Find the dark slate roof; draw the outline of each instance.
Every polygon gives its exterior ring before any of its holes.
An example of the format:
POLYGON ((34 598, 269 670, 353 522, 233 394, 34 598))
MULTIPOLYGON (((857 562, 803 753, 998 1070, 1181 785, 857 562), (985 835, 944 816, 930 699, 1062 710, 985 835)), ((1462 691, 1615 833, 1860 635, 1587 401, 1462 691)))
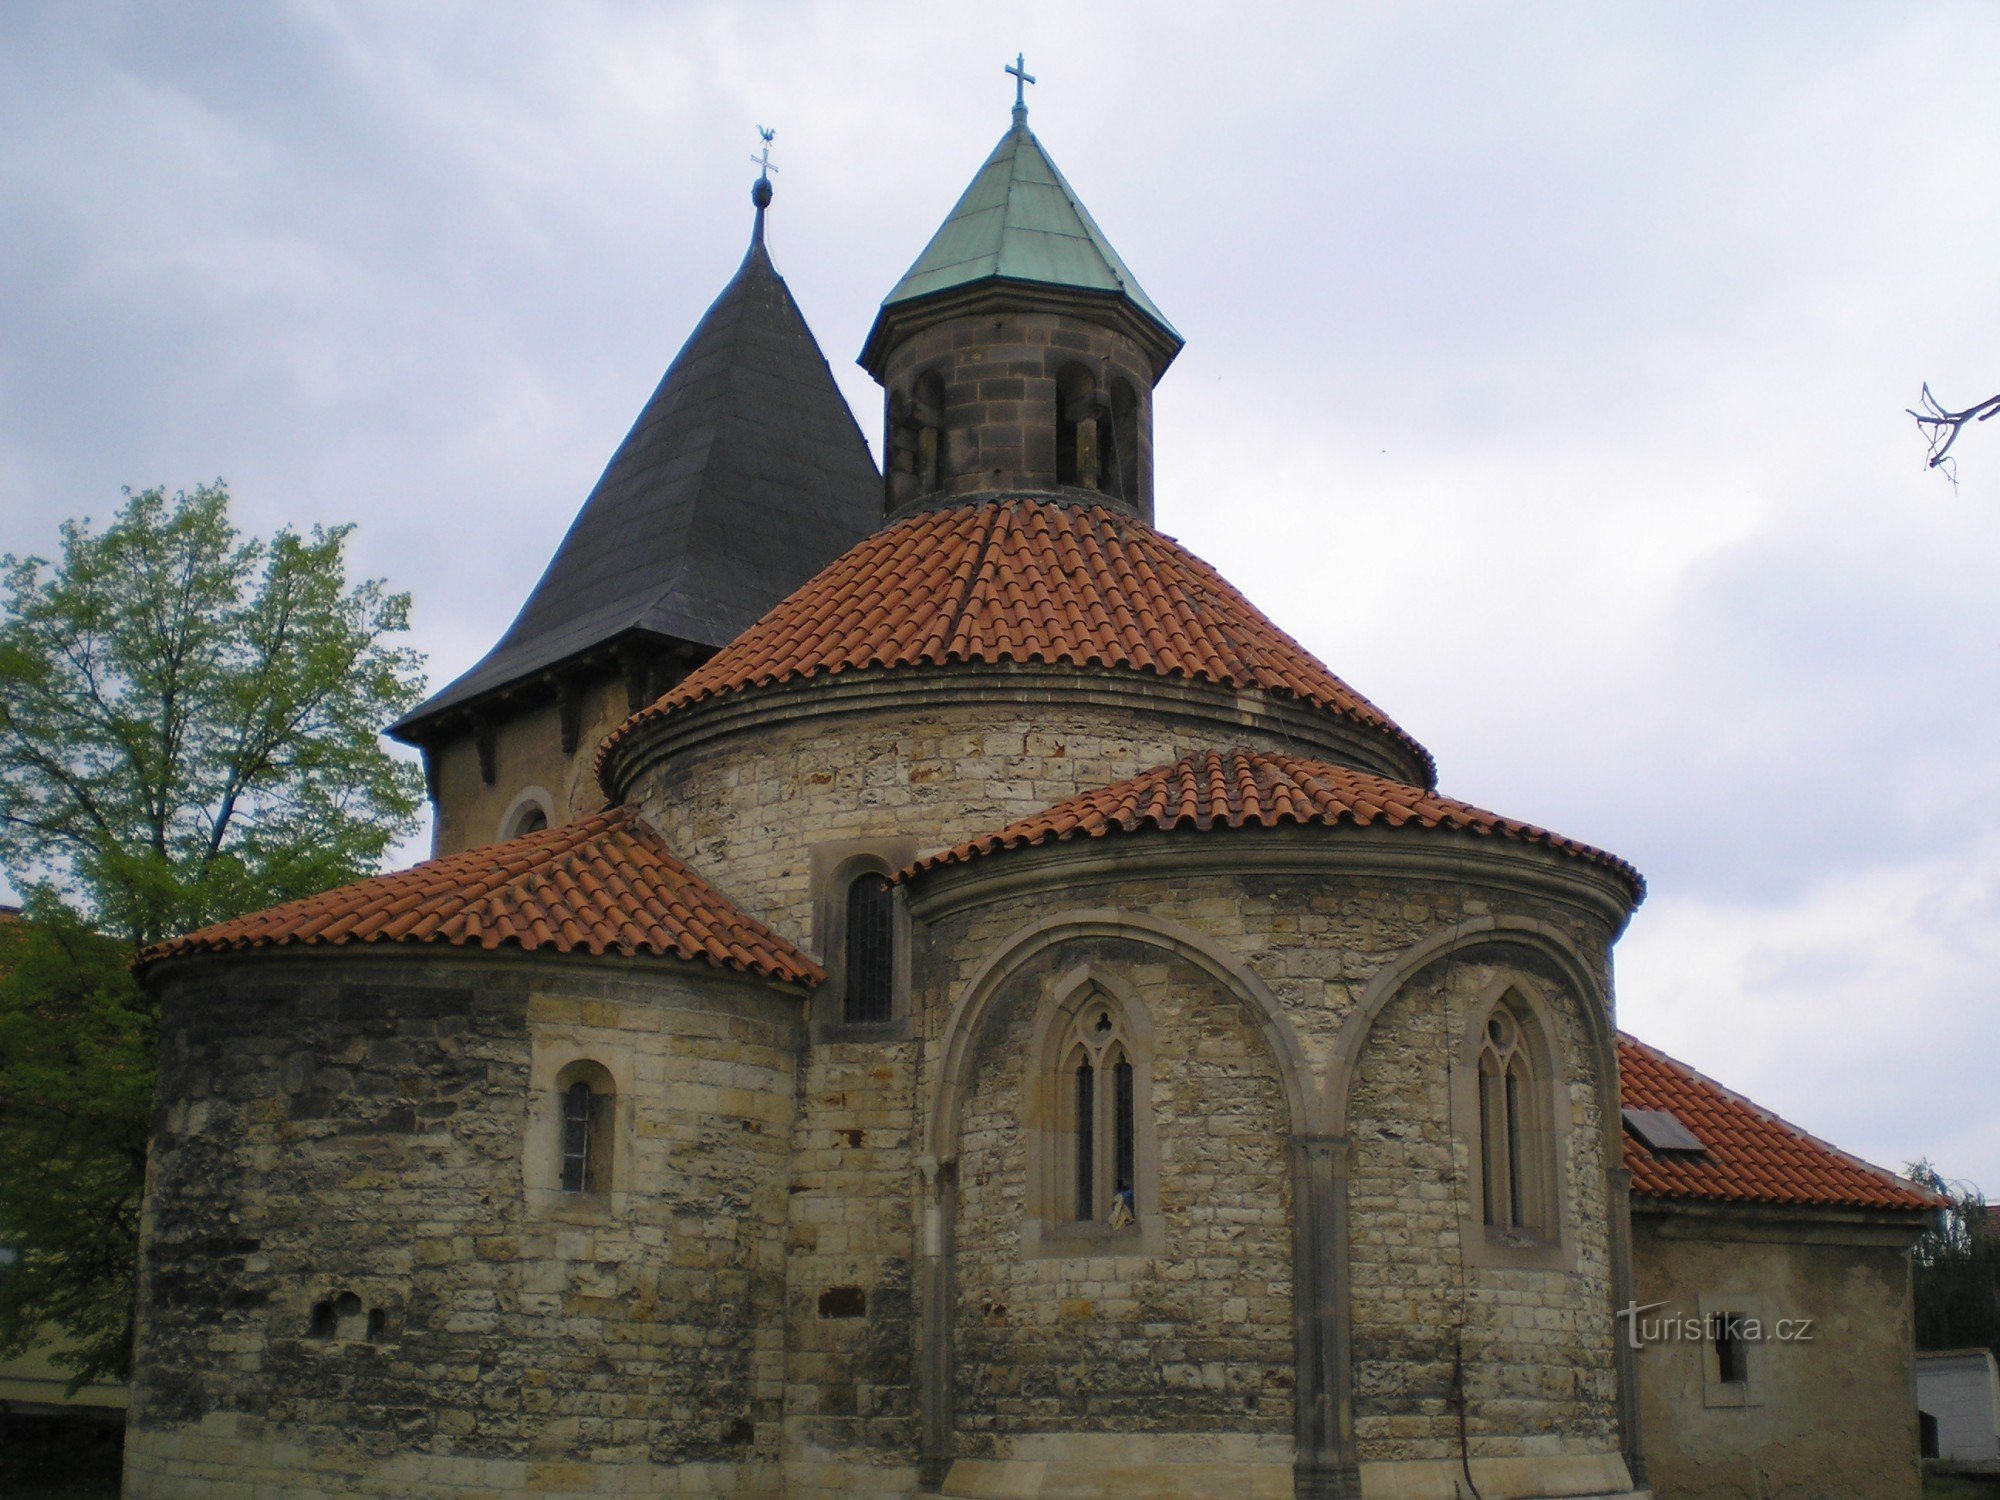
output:
POLYGON ((881 524, 881 475, 812 335, 762 242, 760 228, 741 266, 684 345, 586 501, 517 618, 485 658, 390 729, 403 738, 422 739, 425 723, 543 669, 635 633, 719 648, 828 563, 881 524))

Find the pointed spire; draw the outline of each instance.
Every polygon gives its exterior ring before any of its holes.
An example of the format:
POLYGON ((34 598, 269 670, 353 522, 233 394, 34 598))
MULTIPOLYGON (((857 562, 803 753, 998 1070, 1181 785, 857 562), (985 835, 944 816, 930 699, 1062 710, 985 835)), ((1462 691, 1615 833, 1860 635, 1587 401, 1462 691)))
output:
MULTIPOLYGON (((1161 347, 1161 370, 1182 345, 1181 337, 1138 283, 1026 123, 1025 99, 1014 108, 1014 121, 921 254, 888 295, 865 344, 860 363, 874 372, 886 349, 891 325, 916 304, 927 305, 976 286, 1004 283, 1117 300, 1151 328, 1161 347)), ((1009 65, 1019 94, 1034 77, 1009 65)))
POLYGON ((762 246, 763 211, 771 198, 768 178, 761 175, 752 191, 758 217, 749 253, 676 357, 589 496, 512 626, 484 659, 390 729, 412 744, 449 730, 475 703, 550 680, 550 674, 615 651, 622 641, 679 642, 705 652, 726 642, 881 521, 882 482, 864 438, 789 290, 762 246))

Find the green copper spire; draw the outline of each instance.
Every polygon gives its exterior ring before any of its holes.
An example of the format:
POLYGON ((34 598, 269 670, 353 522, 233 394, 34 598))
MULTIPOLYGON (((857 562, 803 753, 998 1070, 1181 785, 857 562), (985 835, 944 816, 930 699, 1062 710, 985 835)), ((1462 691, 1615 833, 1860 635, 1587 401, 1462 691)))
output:
POLYGON ((1021 83, 1032 80, 1015 66, 1017 96, 1012 125, 918 259, 885 299, 883 310, 991 279, 1119 295, 1179 345, 1179 335, 1137 282, 1026 124, 1027 106, 1018 98, 1021 83))

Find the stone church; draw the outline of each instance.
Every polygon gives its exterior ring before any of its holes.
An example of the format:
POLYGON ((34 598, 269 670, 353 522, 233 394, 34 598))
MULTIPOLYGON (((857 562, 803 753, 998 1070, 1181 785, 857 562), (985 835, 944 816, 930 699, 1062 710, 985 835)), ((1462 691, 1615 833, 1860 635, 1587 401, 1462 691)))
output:
POLYGON ((649 399, 512 626, 484 660, 390 730, 424 753, 438 856, 420 866, 187 935, 143 956, 163 1017, 126 1474, 129 1495, 1364 1496, 1400 1500, 1637 1495, 1915 1495, 1908 1249, 1933 1201, 1615 1029, 1611 949, 1644 894, 1640 874, 1616 855, 1441 795, 1426 749, 1155 523, 1153 394, 1183 343, 1063 178, 1017 104, 1011 126, 876 317, 860 360, 885 391, 880 472, 765 244, 769 182, 757 182, 750 250, 649 399))

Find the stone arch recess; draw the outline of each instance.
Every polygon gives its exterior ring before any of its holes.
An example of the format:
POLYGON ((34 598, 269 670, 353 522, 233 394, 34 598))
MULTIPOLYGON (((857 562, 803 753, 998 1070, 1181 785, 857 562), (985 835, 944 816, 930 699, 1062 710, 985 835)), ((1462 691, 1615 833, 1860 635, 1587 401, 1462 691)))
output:
POLYGON ((920 1162, 926 1181, 921 1236, 923 1303, 920 1364, 922 1433, 921 1480, 936 1486, 950 1469, 952 1445, 951 1267, 958 1123, 980 1037, 998 992, 1027 962, 1062 944, 1090 938, 1117 938, 1170 953, 1201 970, 1237 1000, 1263 1037, 1277 1066, 1286 1107, 1293 1180, 1293 1295, 1295 1342, 1295 1441, 1301 1478, 1324 1467, 1335 1406, 1328 1321, 1329 1291, 1319 1271, 1331 1200, 1322 1184, 1335 1154, 1326 1137, 1325 1095, 1279 999, 1250 969, 1200 934, 1176 923, 1112 910, 1096 909, 1060 913, 1029 925, 1002 943, 976 971, 945 1022, 920 1162))
MULTIPOLYGON (((1629 1216, 1629 1178, 1622 1165, 1622 1123, 1619 1111, 1617 1046, 1607 989, 1595 968, 1584 959, 1568 934, 1555 925, 1526 918, 1483 917, 1466 919, 1411 946, 1372 978, 1337 1035, 1325 1085, 1329 1135, 1336 1138, 1345 1157, 1348 1112, 1362 1049, 1383 1009, 1425 968, 1463 948, 1486 945, 1519 947, 1549 960, 1584 1003, 1581 1008, 1598 1076, 1607 1092, 1602 1124, 1611 1253, 1610 1295, 1613 1312, 1633 1301, 1629 1216)), ((1334 1185, 1333 1220, 1338 1229, 1327 1248, 1331 1263, 1327 1278, 1335 1305, 1337 1402, 1345 1435, 1352 1431, 1350 1263, 1347 1231, 1347 1177, 1344 1160, 1334 1185)), ((1619 1402, 1624 1454, 1632 1482, 1643 1487, 1646 1473, 1639 1423, 1636 1367, 1626 1340, 1617 1340, 1619 1402)))
POLYGON ((1208 974, 1240 1003, 1265 1039, 1278 1066, 1293 1135, 1324 1134, 1325 1103, 1304 1050, 1278 998, 1251 970, 1192 930, 1159 919, 1106 910, 1060 913, 1024 928, 1005 943, 980 966, 950 1014, 940 1040, 940 1068, 925 1129, 925 1151, 934 1161, 949 1161, 956 1156, 958 1121, 977 1043, 996 995, 1008 979, 1039 954, 1065 943, 1092 938, 1119 938, 1172 953, 1208 974))

